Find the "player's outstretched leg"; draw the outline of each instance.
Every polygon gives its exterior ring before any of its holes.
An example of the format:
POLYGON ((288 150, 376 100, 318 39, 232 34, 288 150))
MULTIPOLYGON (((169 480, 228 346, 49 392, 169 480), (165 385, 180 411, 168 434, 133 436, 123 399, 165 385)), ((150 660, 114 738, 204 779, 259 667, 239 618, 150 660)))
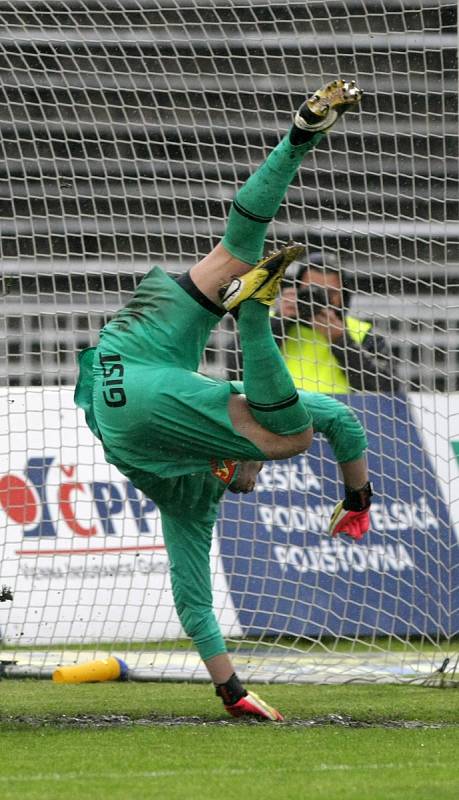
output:
POLYGON ((270 154, 263 164, 253 173, 237 193, 232 204, 224 237, 218 246, 191 270, 190 276, 202 293, 218 305, 222 286, 227 285, 232 277, 241 276, 262 257, 264 242, 268 226, 280 207, 289 186, 296 174, 305 156, 327 133, 343 113, 358 106, 362 93, 355 83, 339 79, 323 86, 304 102, 297 113, 290 131, 270 154))
MULTIPOLYGON (((230 656, 227 650, 213 607, 212 579, 209 559, 213 532, 218 513, 218 496, 221 492, 212 487, 212 478, 189 475, 172 480, 171 497, 167 501, 167 508, 160 504, 163 533, 171 565, 171 581, 175 607, 184 630, 192 639, 208 670, 216 690, 226 709, 233 716, 249 716, 271 720, 281 720, 282 716, 254 694, 246 690, 237 676, 230 656), (177 501, 178 497, 186 501, 182 509, 177 501), (209 495, 214 499, 209 504, 209 495)), ((234 491, 247 491, 252 489, 261 466, 261 462, 249 462, 245 473, 240 473, 233 487, 234 491)))
POLYGON ((277 212, 289 186, 296 174, 306 154, 317 145, 345 111, 358 106, 363 93, 355 84, 341 79, 326 84, 303 103, 294 118, 293 125, 288 133, 271 153, 266 160, 239 190, 234 199, 230 213, 226 232, 222 242, 230 254, 250 264, 256 264, 260 258, 268 225, 277 212))

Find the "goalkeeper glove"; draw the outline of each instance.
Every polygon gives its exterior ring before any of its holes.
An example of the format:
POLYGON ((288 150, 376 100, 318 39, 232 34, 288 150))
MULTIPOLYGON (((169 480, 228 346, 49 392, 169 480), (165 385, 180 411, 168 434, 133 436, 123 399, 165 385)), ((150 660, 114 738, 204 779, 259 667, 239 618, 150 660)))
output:
POLYGON ((360 540, 369 529, 370 525, 369 509, 373 492, 370 482, 367 482, 361 489, 352 489, 345 486, 345 499, 337 504, 332 514, 329 525, 328 531, 331 536, 336 536, 340 534, 347 534, 351 539, 360 540))

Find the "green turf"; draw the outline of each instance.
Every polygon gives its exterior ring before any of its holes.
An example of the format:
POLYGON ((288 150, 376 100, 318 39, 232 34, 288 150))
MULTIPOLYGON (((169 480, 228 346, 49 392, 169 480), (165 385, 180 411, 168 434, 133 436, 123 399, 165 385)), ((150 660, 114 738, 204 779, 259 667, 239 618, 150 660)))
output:
POLYGON ((3 747, 0 763, 2 799, 42 800, 92 798, 117 800, 151 798, 207 800, 218 798, 239 800, 247 794, 254 800, 310 798, 376 800, 395 798, 406 800, 457 800, 459 785, 456 768, 459 731, 443 730, 410 731, 321 729, 300 731, 271 727, 231 726, 220 730, 206 728, 101 730, 87 731, 13 731, 2 734, 3 747))
POLYGON ((250 793, 250 800, 318 799, 349 800, 457 800, 459 789, 457 754, 459 747, 459 691, 395 686, 277 686, 255 687, 264 698, 281 708, 289 720, 308 720, 335 715, 349 716, 356 721, 382 724, 388 720, 418 720, 447 727, 413 729, 372 728, 351 728, 328 724, 309 728, 299 724, 247 724, 229 720, 225 726, 214 722, 226 718, 210 687, 201 685, 145 684, 56 685, 50 682, 5 680, 0 685, 0 791, 3 800, 44 800, 86 798, 105 800, 154 798, 204 800, 232 800, 250 793), (82 718, 86 715, 126 715, 123 726, 106 725, 97 729, 98 720, 86 727, 72 727, 71 716, 82 718), (201 717, 201 723, 193 725, 152 724, 155 717, 201 717))
MULTIPOLYGON (((50 681, 17 680, 2 680, 0 684, 0 723, 6 716, 33 715, 53 717, 65 714, 128 714, 135 719, 150 714, 184 716, 196 715, 210 720, 222 717, 221 706, 209 685, 194 684, 146 683, 111 683, 72 685, 55 684, 50 681)), ((392 685, 349 685, 317 686, 271 685, 265 687, 253 686, 268 702, 279 707, 287 718, 307 718, 332 714, 346 714, 361 720, 375 721, 397 719, 459 723, 459 689, 444 690, 392 685)))

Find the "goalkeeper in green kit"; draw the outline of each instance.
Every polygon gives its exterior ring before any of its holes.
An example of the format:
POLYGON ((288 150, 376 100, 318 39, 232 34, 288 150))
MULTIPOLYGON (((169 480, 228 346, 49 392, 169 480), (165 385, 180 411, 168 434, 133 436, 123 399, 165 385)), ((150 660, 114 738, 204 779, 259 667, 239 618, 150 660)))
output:
POLYGON ((169 557, 174 601, 183 629, 193 640, 228 713, 238 717, 246 715, 281 721, 282 715, 244 687, 236 675, 213 610, 209 556, 212 533, 218 514, 219 502, 224 491, 251 492, 265 459, 285 459, 309 449, 314 431, 326 435, 344 476, 344 500, 335 507, 328 532, 333 536, 342 533, 359 540, 368 529, 371 492, 364 455, 367 437, 355 415, 343 404, 325 395, 297 391, 271 333, 269 313, 287 266, 302 255, 303 246, 291 243, 262 259, 265 233, 305 155, 323 138, 342 113, 358 106, 362 93, 354 83, 338 79, 319 90, 302 105, 289 132, 235 196, 223 240, 185 275, 174 280, 156 266, 143 278, 130 302, 101 330, 99 346, 80 353, 80 375, 75 394, 76 404, 84 409, 89 427, 102 442, 107 461, 115 465, 133 484, 156 503, 161 513, 163 534, 169 557), (226 311, 236 316, 244 359, 244 384, 212 379, 196 372, 209 335, 226 311))

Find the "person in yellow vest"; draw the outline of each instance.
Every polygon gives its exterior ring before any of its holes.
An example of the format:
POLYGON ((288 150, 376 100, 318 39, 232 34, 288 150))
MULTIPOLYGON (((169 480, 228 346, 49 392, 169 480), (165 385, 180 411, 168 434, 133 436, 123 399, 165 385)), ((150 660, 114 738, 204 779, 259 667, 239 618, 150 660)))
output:
POLYGON ((284 288, 281 298, 279 315, 272 319, 272 327, 296 387, 309 391, 331 394, 345 394, 355 391, 365 391, 391 393, 399 390, 399 383, 392 364, 389 350, 384 337, 374 332, 372 323, 352 316, 348 310, 352 293, 350 279, 336 265, 336 261, 332 255, 328 256, 326 262, 321 252, 310 254, 307 263, 301 264, 296 273, 293 286, 284 288))

